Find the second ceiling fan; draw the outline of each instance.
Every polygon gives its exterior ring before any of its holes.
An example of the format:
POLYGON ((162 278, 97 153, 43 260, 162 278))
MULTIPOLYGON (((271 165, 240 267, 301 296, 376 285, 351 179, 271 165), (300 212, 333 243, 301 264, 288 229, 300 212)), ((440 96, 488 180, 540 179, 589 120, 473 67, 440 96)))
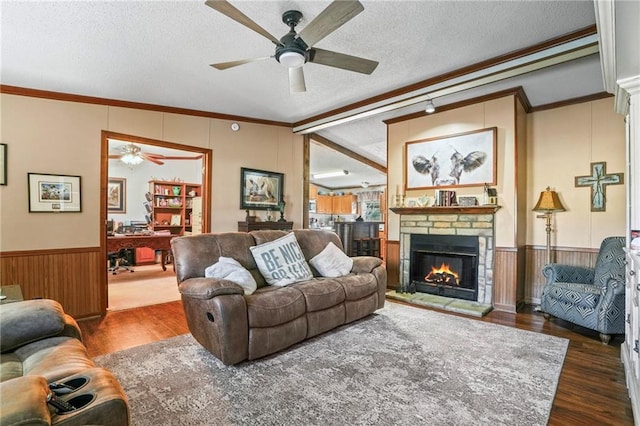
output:
POLYGON ((316 48, 315 44, 364 10, 363 5, 358 1, 334 1, 298 33, 294 29, 303 17, 302 13, 296 10, 291 10, 283 13, 282 20, 290 28, 289 32, 279 39, 272 35, 228 2, 224 0, 207 0, 206 5, 236 21, 272 41, 276 46, 274 55, 262 57, 211 64, 216 69, 223 70, 248 63, 274 58, 280 63, 288 67, 290 88, 291 92, 305 92, 306 88, 302 66, 308 62, 366 74, 371 74, 377 66, 378 62, 337 52, 316 48))

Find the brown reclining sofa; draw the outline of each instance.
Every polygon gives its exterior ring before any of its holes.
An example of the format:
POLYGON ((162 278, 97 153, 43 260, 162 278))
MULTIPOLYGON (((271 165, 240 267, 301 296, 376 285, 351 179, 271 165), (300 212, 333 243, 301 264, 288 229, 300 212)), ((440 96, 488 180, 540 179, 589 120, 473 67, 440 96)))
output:
MULTIPOLYGON (((244 360, 253 360, 277 352, 309 338, 366 316, 384 306, 387 274, 380 258, 366 256, 354 257, 351 272, 344 276, 333 278, 322 277, 315 268, 311 267, 312 279, 282 287, 268 285, 258 269, 251 252, 250 247, 273 241, 286 235, 287 231, 263 231, 237 232, 197 235, 174 238, 171 243, 177 279, 189 328, 195 339, 226 365, 236 364, 244 360), (245 295, 243 288, 234 282, 225 279, 205 278, 205 269, 218 261, 221 256, 233 258, 251 273, 257 283, 257 289, 254 293, 245 295)), ((331 242, 342 250, 340 238, 329 230, 292 230, 307 262, 322 251, 331 242)))
POLYGON ((112 373, 95 365, 82 342, 81 332, 75 320, 65 312, 57 301, 46 299, 35 299, 0 305, 0 425, 61 425, 71 426, 82 425, 125 426, 129 424, 129 407, 127 398, 120 384, 112 373))

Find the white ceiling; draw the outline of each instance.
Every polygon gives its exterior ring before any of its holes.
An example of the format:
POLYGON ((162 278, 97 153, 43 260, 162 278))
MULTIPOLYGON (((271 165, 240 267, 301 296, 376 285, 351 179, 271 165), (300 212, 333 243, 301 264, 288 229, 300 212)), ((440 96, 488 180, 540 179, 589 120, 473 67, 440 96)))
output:
MULTIPOLYGON (((311 63, 304 65, 307 92, 290 94, 287 70, 273 59, 248 64, 222 71, 209 67, 211 63, 272 55, 275 47, 269 40, 210 8, 201 1, 113 1, 1 2, 1 50, 0 77, 2 84, 44 90, 185 108, 292 123, 504 54, 540 43, 595 24, 593 1, 363 1, 364 11, 317 43, 317 47, 379 61, 379 66, 370 76, 311 63)), ((436 106, 522 85, 533 107, 604 91, 599 58, 596 54, 578 60, 436 99, 436 106)), ((386 126, 380 120, 421 110, 424 106, 420 104, 319 131, 321 135, 383 165, 386 161, 386 126)), ((305 17, 298 30, 329 5, 330 1, 238 1, 230 2, 274 36, 281 37, 289 30, 280 20, 283 11, 299 9, 305 17)), ((324 149, 312 149, 312 169, 336 163, 335 152, 324 149)), ((353 173, 354 185, 363 180, 375 181, 381 175, 376 172, 369 176, 353 173)))

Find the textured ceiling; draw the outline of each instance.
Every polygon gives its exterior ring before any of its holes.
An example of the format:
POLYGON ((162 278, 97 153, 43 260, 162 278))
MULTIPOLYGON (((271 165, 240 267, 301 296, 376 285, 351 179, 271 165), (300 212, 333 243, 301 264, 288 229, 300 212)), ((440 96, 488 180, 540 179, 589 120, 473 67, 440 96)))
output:
MULTIPOLYGON (((304 66, 307 93, 289 94, 287 70, 273 59, 244 65, 223 71, 210 68, 211 63, 272 55, 275 46, 267 39, 208 7, 201 1, 169 1, 1 2, 1 84, 76 94, 194 109, 291 123, 464 67, 500 55, 530 46, 595 24, 593 1, 554 1, 363 1, 364 11, 318 43, 317 47, 379 61, 379 66, 370 76, 310 63, 304 66)), ((509 87, 523 86, 532 105, 539 105, 603 91, 598 54, 569 63, 438 99, 440 105, 509 87)), ((388 114, 322 130, 321 135, 382 164, 386 161, 385 147, 386 128, 381 119, 421 110, 419 105, 388 114)), ((281 13, 291 9, 301 10, 305 17, 298 30, 329 5, 330 1, 232 1, 235 6, 273 35, 280 37, 289 30, 281 21, 281 13)))

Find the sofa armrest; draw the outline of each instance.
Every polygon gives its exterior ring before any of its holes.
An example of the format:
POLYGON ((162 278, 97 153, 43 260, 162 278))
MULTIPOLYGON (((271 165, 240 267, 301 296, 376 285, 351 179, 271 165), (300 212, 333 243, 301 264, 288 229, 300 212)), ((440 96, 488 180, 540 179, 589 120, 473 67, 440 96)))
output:
POLYGON ((601 298, 599 302, 600 306, 608 309, 616 303, 616 302, 621 303, 620 307, 624 310, 624 302, 626 289, 625 278, 620 278, 611 277, 606 280, 605 284, 601 290, 601 298))
POLYGON ((594 277, 594 269, 590 268, 560 264, 547 264, 542 270, 543 275, 547 278, 547 283, 559 282, 574 283, 592 284, 594 277))
POLYGON ((0 383, 0 396, 1 408, 0 413, 0 424, 5 425, 21 425, 25 424, 34 425, 51 425, 51 415, 46 402, 49 391, 48 383, 44 377, 35 375, 33 376, 23 376, 8 380, 0 383))
POLYGON ((82 334, 80 328, 74 318, 67 314, 65 314, 64 317, 65 324, 63 330, 59 335, 64 336, 72 337, 82 341, 82 334))
POLYGON ((376 268, 382 264, 382 260, 380 258, 369 256, 358 256, 352 257, 353 263, 351 273, 370 273, 376 268))
POLYGON ((178 285, 179 291, 183 296, 205 300, 221 295, 244 294, 244 289, 239 285, 229 280, 210 278, 201 277, 199 278, 190 278, 183 281, 178 285))
POLYGON ((2 338, 0 344, 0 351, 4 353, 15 349, 29 343, 49 337, 56 336, 63 332, 66 322, 65 314, 61 305, 54 300, 42 299, 29 300, 0 305, 0 334, 2 338))

